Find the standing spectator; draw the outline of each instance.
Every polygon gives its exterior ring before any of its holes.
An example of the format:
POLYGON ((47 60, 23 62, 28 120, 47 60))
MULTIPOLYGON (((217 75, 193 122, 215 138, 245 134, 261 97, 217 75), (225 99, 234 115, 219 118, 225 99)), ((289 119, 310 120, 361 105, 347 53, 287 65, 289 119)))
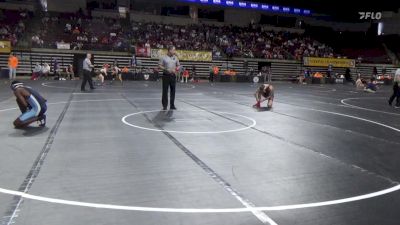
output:
POLYGON ((162 100, 163 110, 167 110, 168 100, 168 88, 170 88, 170 109, 172 110, 176 110, 176 108, 174 104, 175 99, 176 77, 177 70, 180 66, 179 60, 175 54, 175 47, 173 46, 169 46, 168 49, 167 55, 163 56, 160 60, 159 64, 159 68, 163 71, 162 84, 163 82, 162 88, 162 100))
POLYGON ((213 74, 213 71, 214 65, 210 65, 209 68, 209 81, 211 82, 213 74))
POLYGON ((60 78, 60 65, 57 59, 58 58, 54 58, 53 63, 53 74, 55 78, 57 76, 59 80, 60 78))
POLYGON ((304 72, 305 79, 306 78, 310 78, 311 76, 311 69, 310 68, 306 68, 304 72))
POLYGON ((377 73, 377 68, 375 65, 373 68, 372 77, 375 78, 377 77, 378 71, 377 73))
POLYGON ((83 78, 81 86, 81 91, 84 92, 85 90, 86 83, 88 82, 91 90, 95 89, 93 85, 91 74, 92 70, 94 67, 94 66, 91 61, 92 54, 88 53, 86 58, 83 62, 83 78))
POLYGON ((12 80, 16 79, 16 70, 18 66, 19 62, 17 57, 13 54, 15 53, 10 53, 9 60, 8 58, 9 75, 9 79, 12 80))
POLYGON ((355 83, 351 75, 351 72, 349 68, 347 68, 345 72, 345 80, 348 82, 350 82, 354 84, 355 83))
POLYGON ((194 82, 196 78, 196 67, 193 63, 192 68, 192 78, 194 82))
POLYGON ((130 66, 133 70, 135 75, 136 75, 136 71, 137 61, 135 54, 133 54, 130 61, 130 66))
POLYGON ((327 77, 330 78, 331 78, 332 72, 332 64, 329 64, 327 72, 327 77))
POLYGON ((213 68, 213 69, 212 75, 210 80, 213 84, 214 81, 214 78, 218 76, 219 74, 220 69, 219 68, 216 64, 213 68))

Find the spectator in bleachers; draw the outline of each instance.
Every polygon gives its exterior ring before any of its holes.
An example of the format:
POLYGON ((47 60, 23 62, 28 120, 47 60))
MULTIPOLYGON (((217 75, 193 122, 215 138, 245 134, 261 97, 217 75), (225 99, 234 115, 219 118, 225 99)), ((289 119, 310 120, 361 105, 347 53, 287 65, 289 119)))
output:
POLYGON ((92 36, 91 39, 91 43, 93 44, 98 42, 98 38, 96 36, 92 36))
MULTIPOLYGON (((131 27, 126 27, 118 20, 97 19, 86 20, 75 16, 65 23, 66 27, 60 32, 51 32, 51 34, 56 33, 60 33, 65 36, 52 41, 52 43, 61 39, 68 40, 74 38, 79 42, 86 43, 90 41, 94 49, 117 49, 123 51, 127 49, 131 44, 147 48, 165 48, 165 46, 174 45, 178 48, 190 50, 205 50, 212 51, 216 57, 224 55, 236 57, 288 59, 300 59, 305 56, 313 56, 328 57, 333 56, 333 50, 329 47, 310 38, 302 35, 283 32, 278 33, 266 30, 261 26, 254 24, 250 27, 245 28, 232 26, 218 27, 203 24, 182 26, 148 23, 132 23, 131 27), (71 30, 72 34, 68 38, 69 32, 63 33, 71 30), (128 39, 133 41, 128 44, 128 39)), ((43 20, 47 27, 49 18, 44 16, 43 20)), ((54 30, 61 29, 56 24, 54 30)), ((49 39, 55 37, 48 35, 49 39)))
POLYGON ((71 33, 72 31, 72 25, 69 23, 67 23, 65 27, 65 32, 67 33, 71 33))
POLYGON ((81 33, 78 27, 75 27, 72 33, 72 34, 77 35, 79 35, 81 33))

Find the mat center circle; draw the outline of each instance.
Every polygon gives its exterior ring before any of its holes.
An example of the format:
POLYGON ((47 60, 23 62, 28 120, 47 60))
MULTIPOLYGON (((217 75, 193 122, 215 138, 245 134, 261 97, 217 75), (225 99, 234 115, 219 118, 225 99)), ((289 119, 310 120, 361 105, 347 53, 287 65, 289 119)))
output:
POLYGON ((143 111, 130 114, 127 115, 122 118, 122 122, 127 125, 136 128, 149 131, 194 134, 211 134, 235 132, 242 131, 253 127, 256 125, 256 121, 252 118, 234 113, 204 110, 183 110, 175 111, 171 110, 167 111, 161 110, 154 110, 150 111, 143 111))

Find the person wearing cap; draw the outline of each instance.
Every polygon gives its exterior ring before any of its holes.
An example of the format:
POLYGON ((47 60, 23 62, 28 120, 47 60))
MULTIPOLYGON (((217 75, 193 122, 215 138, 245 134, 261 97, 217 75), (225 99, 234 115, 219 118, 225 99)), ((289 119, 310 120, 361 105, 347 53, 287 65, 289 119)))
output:
POLYGON ((16 97, 16 101, 22 114, 13 122, 15 128, 22 128, 26 127, 30 124, 37 121, 40 123, 40 126, 45 126, 46 122, 46 118, 47 104, 46 105, 47 100, 43 97, 36 91, 30 87, 26 86, 20 81, 13 81, 11 84, 11 88, 14 93, 16 97))
POLYGON ((162 57, 161 58, 159 62, 159 69, 163 71, 162 84, 162 102, 163 110, 167 110, 168 102, 168 90, 170 87, 170 109, 172 110, 176 110, 176 108, 174 104, 175 99, 176 79, 176 75, 178 70, 180 66, 180 63, 178 57, 176 56, 175 47, 173 46, 169 46, 168 49, 167 55, 166 55, 162 57))

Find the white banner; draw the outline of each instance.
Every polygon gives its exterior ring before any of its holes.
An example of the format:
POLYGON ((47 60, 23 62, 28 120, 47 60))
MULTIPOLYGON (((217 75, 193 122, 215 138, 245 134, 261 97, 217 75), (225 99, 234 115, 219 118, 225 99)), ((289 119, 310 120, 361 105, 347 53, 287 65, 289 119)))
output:
POLYGON ((57 49, 68 49, 69 51, 70 47, 70 43, 57 43, 57 49))

